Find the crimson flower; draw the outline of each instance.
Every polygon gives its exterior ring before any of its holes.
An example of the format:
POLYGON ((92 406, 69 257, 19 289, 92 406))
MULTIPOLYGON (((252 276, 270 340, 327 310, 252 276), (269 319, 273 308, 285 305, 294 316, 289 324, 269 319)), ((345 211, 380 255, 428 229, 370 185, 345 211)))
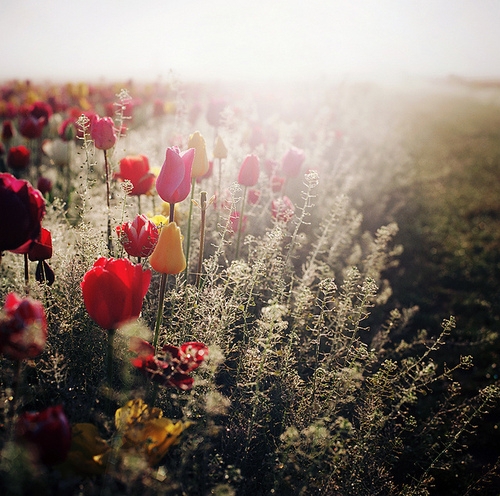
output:
POLYGON ((29 114, 23 117, 19 125, 19 131, 22 136, 29 139, 35 139, 40 137, 43 131, 46 122, 42 116, 38 118, 31 114, 29 114))
POLYGON ((42 176, 41 175, 38 179, 37 184, 37 189, 44 195, 52 190, 53 184, 53 183, 49 178, 42 176))
POLYGON ((15 293, 9 293, 6 298, 3 309, 0 313, 0 352, 10 358, 16 360, 22 360, 36 357, 43 351, 47 337, 47 325, 45 313, 42 305, 40 302, 29 297, 22 298, 15 293))
POLYGON ((32 187, 28 181, 17 179, 9 173, 0 173, 0 224, 0 251, 16 249, 25 243, 30 240, 37 239, 41 230, 41 221, 45 213, 45 202, 40 192, 32 187))
POLYGON ((101 327, 108 330, 116 329, 121 324, 127 321, 137 319, 140 314, 144 297, 149 287, 151 276, 151 270, 143 270, 140 264, 135 265, 127 259, 118 259, 101 257, 96 261, 91 269, 84 275, 81 286, 85 306, 91 318, 101 327))
POLYGON ((113 121, 111 117, 105 117, 101 118, 96 115, 92 115, 90 122, 90 135, 94 143, 96 148, 103 150, 107 150, 111 148, 115 145, 117 138, 116 130, 113 121))
POLYGON ((69 452, 71 445, 71 427, 61 405, 57 405, 46 409, 40 412, 26 412, 20 416, 16 425, 16 437, 21 440, 27 443, 34 452, 38 460, 46 465, 54 465, 63 462, 66 458, 69 452))
POLYGON ((18 171, 23 170, 27 168, 30 162, 30 151, 27 147, 23 145, 18 146, 10 148, 7 155, 7 164, 10 168, 18 171))
POLYGON ((166 149, 166 157, 156 181, 156 188, 159 195, 164 201, 170 204, 178 203, 184 200, 189 194, 191 190, 191 173, 195 150, 191 148, 181 153, 178 147, 173 146, 166 149))
POLYGON ((259 159, 255 154, 251 154, 246 156, 241 165, 238 177, 238 183, 243 186, 252 187, 256 185, 258 181, 260 170, 259 159))
POLYGON ((137 196, 148 193, 151 189, 155 182, 155 176, 150 170, 149 162, 147 157, 143 155, 137 155, 133 156, 127 156, 120 160, 120 171, 115 174, 115 178, 123 181, 127 180, 131 182, 133 187, 129 195, 137 196))
POLYGON ((155 355, 155 350, 153 346, 147 342, 137 337, 130 338, 130 350, 139 355, 131 360, 132 365, 142 372, 153 381, 165 386, 171 386, 183 390, 188 390, 193 387, 194 379, 188 374, 198 368, 199 366, 208 355, 208 348, 205 344, 198 342, 187 342, 179 347, 171 345, 164 345, 160 351, 155 355))
POLYGON ((283 157, 281 167, 283 173, 288 177, 297 177, 300 173, 301 166, 305 159, 304 151, 296 147, 291 147, 283 157))
POLYGON ((2 123, 2 127, 1 138, 4 141, 8 141, 13 138, 14 134, 15 134, 14 127, 11 120, 7 120, 2 123))
POLYGON ((37 119, 43 119, 44 125, 48 124, 49 119, 53 113, 53 109, 49 103, 42 101, 37 101, 32 104, 29 110, 30 114, 37 119))
POLYGON ((148 257, 153 251, 158 241, 159 233, 157 226, 144 215, 137 215, 132 222, 126 222, 116 228, 119 239, 126 252, 131 256, 142 257, 148 257))

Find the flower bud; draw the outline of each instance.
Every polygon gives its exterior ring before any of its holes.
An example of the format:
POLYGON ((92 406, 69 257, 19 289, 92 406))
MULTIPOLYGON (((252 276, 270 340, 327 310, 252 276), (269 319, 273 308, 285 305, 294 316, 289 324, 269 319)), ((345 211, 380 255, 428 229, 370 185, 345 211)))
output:
POLYGON ((198 130, 190 136, 188 142, 188 148, 195 148, 195 154, 192 167, 191 176, 195 178, 203 176, 209 170, 209 166, 206 149, 206 145, 205 140, 198 130))
POLYGON ((165 274, 177 274, 186 269, 186 261, 182 246, 182 236, 181 231, 175 222, 171 222, 162 228, 155 248, 149 259, 151 267, 158 272, 165 274))
POLYGON ((251 154, 246 156, 240 168, 238 179, 238 183, 244 186, 251 187, 256 185, 258 181, 260 170, 259 163, 259 159, 255 154, 251 154))

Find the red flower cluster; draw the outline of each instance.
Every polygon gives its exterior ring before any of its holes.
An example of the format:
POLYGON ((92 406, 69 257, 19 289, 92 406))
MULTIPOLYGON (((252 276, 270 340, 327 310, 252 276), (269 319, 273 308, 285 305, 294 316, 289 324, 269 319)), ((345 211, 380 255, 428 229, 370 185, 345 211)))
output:
POLYGON ((132 365, 142 372, 153 381, 165 386, 171 386, 183 390, 188 390, 193 387, 194 379, 188 374, 198 368, 208 354, 208 348, 205 344, 198 342, 187 342, 179 347, 171 345, 165 345, 157 355, 153 346, 147 342, 134 336, 130 341, 130 350, 137 353, 137 357, 131 360, 132 365))

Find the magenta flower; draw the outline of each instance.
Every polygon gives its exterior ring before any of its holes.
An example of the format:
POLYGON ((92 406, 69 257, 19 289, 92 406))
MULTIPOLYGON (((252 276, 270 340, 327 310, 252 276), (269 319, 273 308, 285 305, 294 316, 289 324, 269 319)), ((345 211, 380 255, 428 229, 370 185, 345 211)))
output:
POLYGON ((288 151, 284 156, 282 160, 281 168, 283 173, 288 177, 297 177, 300 173, 301 166, 305 159, 304 151, 296 147, 291 147, 288 151))
POLYGON ((126 222, 116 228, 119 239, 126 252, 131 256, 140 257, 148 257, 153 251, 158 241, 159 233, 157 226, 144 215, 137 215, 132 222, 126 222))
POLYGON ((111 148, 115 145, 117 138, 116 130, 112 118, 106 117, 101 118, 95 114, 91 119, 90 124, 90 136, 94 141, 96 149, 107 150, 111 148))
POLYGON ((19 360, 33 358, 39 355, 44 349, 47 337, 47 325, 45 313, 42 305, 40 302, 29 297, 22 298, 15 293, 9 293, 6 298, 3 309, 0 313, 0 352, 12 359, 19 360))
POLYGON ((131 359, 131 364, 143 373, 154 382, 164 386, 171 386, 183 390, 188 390, 192 388, 194 380, 189 373, 197 369, 208 355, 208 348, 205 344, 198 342, 187 342, 179 347, 168 345, 164 345, 160 351, 155 356, 155 348, 147 342, 137 337, 130 338, 130 350, 139 355, 135 358, 131 359))
POLYGON ((260 172, 259 158, 255 154, 251 154, 246 156, 241 165, 238 177, 238 183, 243 186, 252 187, 257 184, 260 172))
POLYGON ((166 157, 156 181, 156 188, 159 195, 164 201, 170 204, 178 203, 182 201, 189 195, 191 188, 191 173, 195 150, 191 148, 181 153, 177 146, 167 148, 166 153, 166 157))
POLYGON ((9 173, 0 173, 0 224, 0 253, 5 250, 12 250, 19 247, 28 241, 37 239, 41 231, 41 221, 45 213, 45 202, 40 192, 32 187, 28 181, 17 179, 9 173))

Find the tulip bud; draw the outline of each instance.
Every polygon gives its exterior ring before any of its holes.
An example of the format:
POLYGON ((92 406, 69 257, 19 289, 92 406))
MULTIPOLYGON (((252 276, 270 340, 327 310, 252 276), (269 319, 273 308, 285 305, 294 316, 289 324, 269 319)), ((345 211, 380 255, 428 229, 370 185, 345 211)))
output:
POLYGON ((96 115, 92 117, 90 124, 90 136, 94 141, 96 149, 107 150, 111 148, 115 145, 117 138, 116 132, 112 118, 106 117, 101 118, 96 115))
POLYGON ((286 176, 291 177, 297 177, 300 173, 301 166, 305 159, 304 151, 296 147, 291 147, 288 151, 284 156, 282 160, 282 171, 286 176))
POLYGON ((151 255, 158 240, 159 234, 158 229, 155 224, 144 215, 137 215, 132 222, 126 222, 116 228, 119 239, 125 250, 130 256, 145 257, 151 255))
POLYGON ((251 187, 256 185, 258 181, 260 170, 259 163, 259 159, 255 154, 251 154, 246 156, 240 168, 238 178, 238 182, 240 185, 247 186, 251 187))
POLYGON ((228 151, 221 137, 217 136, 214 148, 213 153, 214 158, 223 159, 227 158, 228 152, 228 151))
POLYGON ((175 222, 171 222, 162 228, 155 248, 149 259, 150 264, 153 269, 160 273, 167 274, 177 274, 186 269, 186 260, 182 246, 182 236, 181 231, 175 222))
POLYGON ((206 149, 206 145, 205 140, 201 134, 197 131, 190 136, 188 142, 188 148, 195 148, 195 154, 193 162, 191 176, 194 178, 201 177, 207 172, 209 167, 206 149))
POLYGON ((15 147, 10 148, 7 157, 7 164, 10 168, 18 171, 23 170, 27 168, 30 162, 30 150, 23 145, 20 145, 15 147))

